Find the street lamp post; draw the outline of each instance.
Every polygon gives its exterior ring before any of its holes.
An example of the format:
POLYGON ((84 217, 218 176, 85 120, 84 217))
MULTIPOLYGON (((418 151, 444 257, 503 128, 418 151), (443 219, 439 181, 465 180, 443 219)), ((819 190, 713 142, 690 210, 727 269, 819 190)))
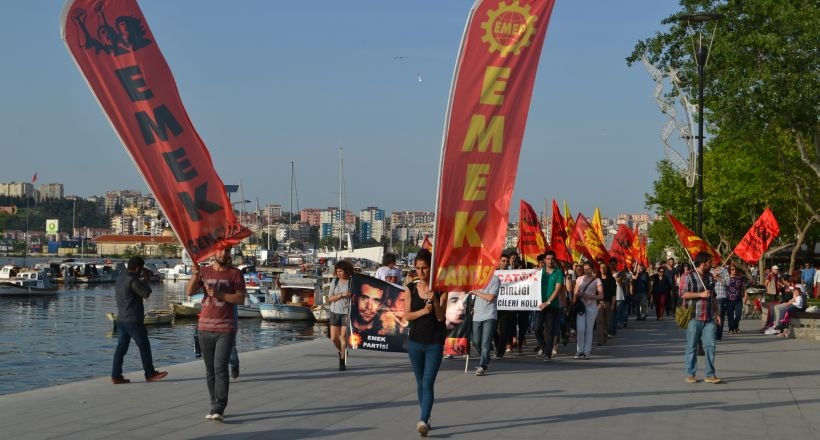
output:
POLYGON ((692 40, 693 49, 697 64, 698 80, 698 139, 696 173, 697 187, 697 218, 696 231, 699 236, 703 237, 702 225, 703 221, 703 203, 704 199, 703 190, 703 152, 704 130, 704 107, 703 103, 705 70, 709 55, 716 33, 717 21, 721 19, 723 14, 688 14, 679 16, 678 20, 693 31, 692 40), (709 38, 707 28, 709 22, 715 23, 709 38), (708 43, 704 44, 704 37, 708 38, 708 43))

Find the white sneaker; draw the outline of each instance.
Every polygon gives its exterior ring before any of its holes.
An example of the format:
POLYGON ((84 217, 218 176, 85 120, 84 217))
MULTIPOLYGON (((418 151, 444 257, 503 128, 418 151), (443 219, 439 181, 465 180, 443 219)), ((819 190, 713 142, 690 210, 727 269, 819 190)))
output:
POLYGON ((211 420, 214 421, 223 422, 224 420, 223 414, 215 412, 211 417, 211 420))
POLYGON ((764 332, 765 335, 773 335, 779 333, 778 330, 773 327, 771 327, 764 332))
POLYGON ((427 437, 428 431, 429 431, 429 427, 425 422, 421 421, 420 420, 417 424, 417 430, 419 433, 421 437, 427 437))
POLYGON ((544 355, 544 351, 543 349, 539 349, 536 354, 536 356, 540 357, 544 355))
POLYGON ((486 375, 486 371, 481 367, 477 367, 475 371, 476 376, 482 376, 486 375))

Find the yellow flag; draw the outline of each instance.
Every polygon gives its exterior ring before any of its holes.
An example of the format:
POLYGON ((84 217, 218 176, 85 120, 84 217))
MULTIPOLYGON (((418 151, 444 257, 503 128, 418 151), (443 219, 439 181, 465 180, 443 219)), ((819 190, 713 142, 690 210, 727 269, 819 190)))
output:
POLYGON ((601 214, 599 208, 596 207, 594 213, 592 220, 591 225, 593 229, 596 233, 601 243, 605 243, 603 232, 601 214))

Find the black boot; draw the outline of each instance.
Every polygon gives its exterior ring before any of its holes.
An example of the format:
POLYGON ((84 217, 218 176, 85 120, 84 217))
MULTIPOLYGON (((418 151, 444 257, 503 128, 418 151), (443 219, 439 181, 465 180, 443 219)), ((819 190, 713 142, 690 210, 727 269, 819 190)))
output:
POLYGON ((344 371, 346 370, 345 359, 342 353, 339 353, 339 371, 344 371))

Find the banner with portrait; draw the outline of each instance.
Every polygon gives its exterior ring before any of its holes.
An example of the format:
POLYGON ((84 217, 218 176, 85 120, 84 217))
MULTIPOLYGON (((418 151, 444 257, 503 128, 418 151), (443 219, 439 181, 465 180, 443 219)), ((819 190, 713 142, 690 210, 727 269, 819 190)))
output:
POLYGON ((409 332, 409 321, 404 319, 405 307, 404 287, 355 272, 351 279, 351 291, 352 295, 349 318, 348 347, 354 349, 364 349, 377 351, 398 352, 406 352, 409 332))
POLYGON ((497 300, 497 308, 499 311, 508 310, 538 310, 538 307, 541 302, 541 287, 542 269, 521 269, 517 270, 496 270, 493 275, 498 277, 501 283, 497 300))
POLYGON ((465 355, 469 354, 470 344, 469 346, 472 327, 472 316, 475 297, 465 292, 447 292, 447 306, 445 314, 445 323, 447 330, 447 335, 445 340, 444 355, 465 355))

